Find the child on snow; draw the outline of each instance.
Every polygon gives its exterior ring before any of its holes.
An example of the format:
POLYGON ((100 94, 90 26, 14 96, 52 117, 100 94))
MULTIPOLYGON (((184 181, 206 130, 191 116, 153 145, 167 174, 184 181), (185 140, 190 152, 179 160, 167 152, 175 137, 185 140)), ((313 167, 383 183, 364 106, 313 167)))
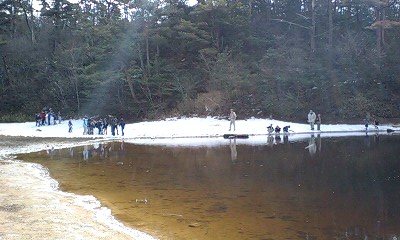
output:
POLYGON ((72 127, 73 125, 71 119, 70 119, 68 123, 69 129, 69 133, 72 133, 72 127))

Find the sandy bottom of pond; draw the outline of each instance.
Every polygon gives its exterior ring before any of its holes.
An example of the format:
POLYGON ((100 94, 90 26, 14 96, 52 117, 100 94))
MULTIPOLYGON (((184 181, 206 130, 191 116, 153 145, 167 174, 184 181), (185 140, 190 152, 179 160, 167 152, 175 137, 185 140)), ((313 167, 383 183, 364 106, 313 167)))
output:
MULTIPOLYGON (((57 182, 48 177, 48 173, 40 165, 13 160, 11 153, 16 153, 42 149, 48 145, 49 139, 36 140, 25 138, 12 138, 0 136, 0 240, 49 239, 111 239, 115 240, 124 239, 155 239, 149 235, 128 227, 114 219, 110 210, 101 205, 98 200, 91 196, 81 196, 60 191, 57 186, 57 182)), ((53 140, 52 144, 63 144, 62 140, 53 140)), ((79 144, 78 140, 71 144, 79 144)))

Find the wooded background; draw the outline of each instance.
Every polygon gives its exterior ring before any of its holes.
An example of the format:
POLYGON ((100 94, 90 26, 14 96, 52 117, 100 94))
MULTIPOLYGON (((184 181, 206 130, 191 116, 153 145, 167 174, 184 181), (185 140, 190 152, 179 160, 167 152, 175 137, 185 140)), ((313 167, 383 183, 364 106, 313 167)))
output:
POLYGON ((32 0, 2 0, 0 4, 0 114, 15 119, 19 116, 28 116, 33 119, 33 114, 42 110, 46 106, 69 116, 96 115, 112 114, 125 117, 132 121, 182 115, 227 115, 230 108, 235 108, 239 118, 271 116, 278 119, 304 121, 310 108, 328 120, 337 120, 363 119, 367 111, 381 118, 399 117, 400 108, 400 1, 393 0, 199 0, 194 6, 185 1, 109 0, 83 0, 75 4, 62 0, 41 0, 40 11, 32 9, 32 0))

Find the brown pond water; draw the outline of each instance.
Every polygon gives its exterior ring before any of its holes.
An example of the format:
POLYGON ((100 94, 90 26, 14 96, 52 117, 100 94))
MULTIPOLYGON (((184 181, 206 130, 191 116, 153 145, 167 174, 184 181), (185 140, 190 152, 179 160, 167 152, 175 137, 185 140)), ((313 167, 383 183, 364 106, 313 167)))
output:
POLYGON ((390 239, 400 236, 400 136, 371 136, 370 137, 316 138, 316 145, 307 148, 308 140, 267 146, 233 145, 233 139, 231 145, 211 147, 172 147, 137 145, 117 142, 28 154, 18 157, 27 161, 39 163, 48 168, 52 177, 58 181, 62 190, 79 194, 93 195, 112 210, 114 216, 127 225, 147 232, 161 239, 381 239, 390 239))

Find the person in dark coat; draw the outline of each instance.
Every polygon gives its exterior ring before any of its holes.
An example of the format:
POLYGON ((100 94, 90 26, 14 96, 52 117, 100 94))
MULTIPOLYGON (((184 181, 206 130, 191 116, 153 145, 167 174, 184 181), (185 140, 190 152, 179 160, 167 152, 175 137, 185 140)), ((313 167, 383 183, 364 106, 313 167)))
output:
POLYGON ((269 134, 273 133, 274 129, 271 123, 270 126, 267 127, 268 133, 269 134))
POLYGON ((41 117, 39 113, 35 114, 36 127, 37 125, 38 127, 41 126, 41 117))
POLYGON ((103 134, 105 135, 109 134, 107 132, 108 124, 109 124, 106 117, 105 119, 104 117, 103 122, 103 134))
POLYGON ((117 127, 117 118, 113 117, 112 116, 110 120, 111 132, 112 136, 115 136, 115 134, 117 127))
POLYGON ((317 126, 317 130, 320 131, 321 121, 322 123, 321 114, 317 114, 315 122, 316 122, 317 126))
POLYGON ((284 133, 288 133, 290 126, 285 126, 284 128, 283 126, 283 131, 284 133))
POLYGON ((278 125, 275 127, 275 133, 278 134, 280 133, 281 129, 278 125))
POLYGON ((124 132, 125 124, 126 124, 123 118, 121 118, 120 121, 119 126, 120 124, 121 128, 122 136, 124 136, 124 132))
POLYGON ((369 122, 368 118, 365 118, 364 121, 365 130, 367 131, 368 130, 369 122))
POLYGON ((374 118, 373 122, 375 129, 378 129, 378 127, 380 123, 378 119, 376 118, 374 118))
POLYGON ((98 130, 98 135, 102 135, 102 124, 101 120, 98 120, 96 123, 96 127, 98 130))
POLYGON ((68 123, 69 129, 69 133, 72 133, 73 123, 72 125, 72 120, 70 119, 68 123))

